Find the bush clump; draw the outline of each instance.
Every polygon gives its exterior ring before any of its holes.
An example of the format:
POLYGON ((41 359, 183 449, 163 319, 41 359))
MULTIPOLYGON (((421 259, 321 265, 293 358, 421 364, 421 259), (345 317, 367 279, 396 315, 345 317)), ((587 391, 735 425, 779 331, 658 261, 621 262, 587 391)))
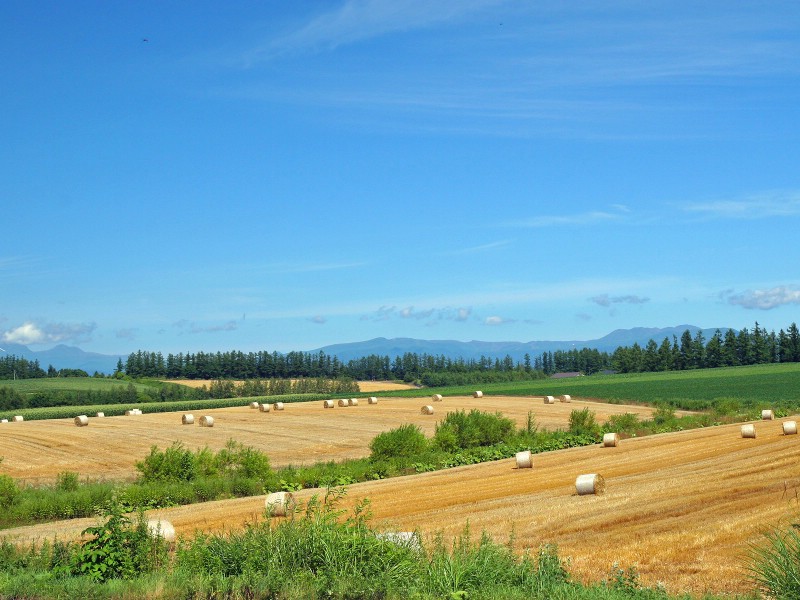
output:
POLYGON ((483 446, 490 446, 507 440, 515 431, 515 423, 510 419, 502 416, 499 412, 493 414, 473 409, 468 413, 462 410, 449 413, 435 428, 434 443, 442 451, 450 452, 483 446))

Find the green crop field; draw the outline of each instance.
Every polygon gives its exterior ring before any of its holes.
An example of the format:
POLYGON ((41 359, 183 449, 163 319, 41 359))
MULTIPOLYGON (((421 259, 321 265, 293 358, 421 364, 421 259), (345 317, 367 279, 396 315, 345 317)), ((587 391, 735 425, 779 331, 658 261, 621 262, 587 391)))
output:
MULTIPOLYGON (((115 379, 75 377, 57 377, 53 378, 18 379, 14 380, 0 380, 0 387, 9 387, 21 394, 30 394, 42 392, 67 391, 110 391, 117 388, 127 388, 129 381, 115 379)), ((137 391, 151 390, 153 386, 143 383, 134 382, 133 384, 137 391)))

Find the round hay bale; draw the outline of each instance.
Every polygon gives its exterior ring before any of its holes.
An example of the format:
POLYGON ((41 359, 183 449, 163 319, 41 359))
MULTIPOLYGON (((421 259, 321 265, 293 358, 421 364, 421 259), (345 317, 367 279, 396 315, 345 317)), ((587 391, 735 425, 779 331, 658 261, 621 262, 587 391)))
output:
POLYGON ((296 506, 296 502, 292 493, 288 492, 275 492, 269 494, 265 501, 265 507, 269 516, 287 516, 296 506))
POLYGON ((618 446, 620 439, 619 433, 612 432, 604 434, 602 444, 603 447, 614 447, 618 446))
POLYGON ((373 405, 378 403, 378 398, 376 397, 369 397, 367 401, 368 401, 368 404, 373 405))
POLYGON ((338 406, 341 407, 345 407, 349 406, 349 400, 347 399, 339 399, 338 402, 338 406))
POLYGON ((761 415, 762 420, 774 420, 774 411, 770 409, 766 409, 762 410, 761 415))
POLYGON ((202 427, 213 427, 214 425, 214 418, 211 416, 205 415, 207 416, 202 416, 199 421, 199 425, 202 427))
POLYGON ((783 431, 784 435, 793 435, 797 434, 797 421, 786 421, 782 423, 783 431))
POLYGON ((430 405, 426 405, 421 408, 421 414, 426 415, 430 415, 434 414, 434 410, 432 406, 430 405))
POLYGON ((358 406, 359 404, 359 399, 357 398, 351 398, 349 401, 349 406, 358 406))
POLYGON ((756 438, 756 430, 754 424, 746 424, 741 427, 741 438, 756 438))
POLYGON ((259 405, 259 408, 260 412, 270 412, 271 408, 272 408, 272 404, 267 403, 263 403, 259 405))
POLYGON ((532 454, 530 450, 525 450, 527 451, 517 452, 515 456, 516 463, 517 469, 526 468, 533 468, 532 454))
POLYGON ((104 412, 97 412, 96 415, 97 418, 104 418, 105 416, 104 412))
POLYGON ((167 520, 149 519, 147 522, 148 531, 152 537, 161 537, 168 542, 173 542, 175 539, 175 530, 173 525, 167 520))
POLYGON ((575 485, 576 489, 578 495, 601 494, 605 491, 605 480, 600 474, 585 474, 577 477, 575 485))
POLYGON ((13 417, 12 421, 15 422, 22 422, 24 421, 24 417, 20 415, 17 415, 13 417))
POLYGON ((282 402, 276 402, 273 406, 275 411, 283 411, 284 409, 284 403, 282 402))
POLYGON ((8 419, 1 419, 0 422, 0 424, 4 423, 8 423, 9 422, 8 419))
POLYGON ((432 400, 436 402, 440 402, 443 400, 443 396, 440 394, 435 394, 432 396, 432 400))
POLYGON ((479 398, 483 397, 483 392, 479 390, 472 393, 474 398, 479 398))
POLYGON ((260 406, 259 402, 254 401, 249 403, 249 408, 252 409, 259 409, 260 407, 260 406))
POLYGON ((555 398, 551 395, 546 395, 548 396, 544 396, 544 404, 554 404, 555 402, 555 398))
POLYGON ((79 427, 88 426, 89 422, 88 416, 84 415, 79 415, 81 416, 76 416, 74 419, 74 424, 79 427))
POLYGON ((571 396, 567 394, 559 396, 559 400, 560 402, 569 403, 571 402, 571 396))
POLYGON ((185 425, 190 425, 194 424, 194 416, 191 414, 187 413, 182 416, 182 424, 185 425))
POLYGON ((328 408, 334 408, 335 406, 335 404, 333 400, 325 400, 323 403, 323 407, 327 409, 328 408))

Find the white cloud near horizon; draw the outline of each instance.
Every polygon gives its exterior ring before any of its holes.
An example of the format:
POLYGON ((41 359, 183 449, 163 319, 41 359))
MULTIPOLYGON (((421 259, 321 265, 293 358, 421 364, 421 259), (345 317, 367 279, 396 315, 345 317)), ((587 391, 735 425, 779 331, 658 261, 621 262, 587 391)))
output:
POLYGON ((91 341, 91 335, 97 327, 95 323, 74 324, 56 323, 47 323, 39 324, 32 321, 28 321, 17 327, 6 331, 1 336, 4 342, 26 345, 31 344, 36 344, 70 342, 79 343, 91 341))
POLYGON ((616 296, 612 297, 607 294, 601 294, 588 299, 592 302, 600 306, 607 307, 611 306, 611 304, 643 304, 649 302, 650 299, 646 297, 642 297, 635 295, 616 296))
POLYGON ((181 334, 186 333, 190 334, 207 333, 212 333, 224 331, 233 331, 237 329, 239 324, 234 320, 230 320, 222 324, 218 325, 201 326, 194 322, 184 319, 182 319, 172 324, 181 334))
POLYGON ((768 191, 737 199, 720 200, 685 204, 681 207, 684 212, 710 219, 757 219, 771 217, 783 217, 800 216, 800 191, 768 191))
POLYGON ((727 298, 727 302, 732 305, 737 305, 747 309, 770 310, 782 306, 793 304, 800 304, 800 288, 793 286, 784 286, 786 285, 763 290, 748 290, 738 293, 734 293, 730 291, 723 292, 722 295, 727 298))

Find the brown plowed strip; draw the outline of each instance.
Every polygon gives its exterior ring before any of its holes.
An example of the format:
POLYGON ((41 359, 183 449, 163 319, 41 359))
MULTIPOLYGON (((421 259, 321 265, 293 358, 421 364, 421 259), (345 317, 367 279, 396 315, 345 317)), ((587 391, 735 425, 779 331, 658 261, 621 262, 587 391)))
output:
POLYGON ((529 410, 533 411, 539 424, 552 429, 567 426, 570 411, 588 406, 602 423, 612 414, 632 412, 644 418, 653 413, 650 408, 576 401, 545 406, 541 398, 499 397, 448 397, 442 402, 433 403, 430 398, 381 398, 377 405, 368 405, 365 398, 355 407, 324 409, 321 401, 286 404, 283 412, 262 413, 246 406, 231 408, 194 411, 196 424, 201 415, 212 415, 216 421, 213 428, 181 425, 181 413, 157 413, 126 417, 90 418, 88 427, 75 427, 72 418, 0 424, 0 456, 4 457, 0 471, 22 481, 33 483, 53 481, 62 471, 75 471, 91 479, 130 479, 136 476, 135 462, 144 459, 153 444, 163 449, 178 440, 191 450, 207 446, 216 452, 230 439, 267 452, 274 467, 362 457, 369 455, 369 442, 378 434, 406 423, 417 423, 428 436, 433 434, 435 425, 448 411, 475 408, 501 412, 523 426, 529 410), (420 415, 420 406, 431 403, 436 408, 433 416, 420 415))
MULTIPOLYGON (((783 436, 780 421, 757 423, 758 439, 741 439, 739 424, 625 440, 617 448, 585 447, 535 455, 533 469, 516 469, 514 459, 349 486, 346 504, 351 506, 359 499, 370 498, 374 525, 381 529, 406 531, 419 528, 426 536, 441 531, 447 538, 459 534, 468 521, 475 537, 484 529, 502 543, 513 530, 516 549, 535 551, 542 543, 557 543, 560 555, 571 559, 569 570, 579 578, 595 582, 604 579, 615 562, 624 567, 635 565, 647 585, 663 582, 671 592, 745 592, 751 590, 744 566, 749 543, 759 541, 762 529, 797 516, 800 485, 800 436, 783 436), (599 473, 606 478, 606 493, 600 496, 576 496, 574 484, 578 474, 599 473)), ((173 523, 180 535, 191 535, 195 530, 220 531, 262 519, 264 496, 161 510, 159 514, 173 523)), ((21 540, 76 536, 92 519, 16 529, 5 533, 21 540)), ((297 495, 303 500, 320 491, 306 490, 297 495)))

